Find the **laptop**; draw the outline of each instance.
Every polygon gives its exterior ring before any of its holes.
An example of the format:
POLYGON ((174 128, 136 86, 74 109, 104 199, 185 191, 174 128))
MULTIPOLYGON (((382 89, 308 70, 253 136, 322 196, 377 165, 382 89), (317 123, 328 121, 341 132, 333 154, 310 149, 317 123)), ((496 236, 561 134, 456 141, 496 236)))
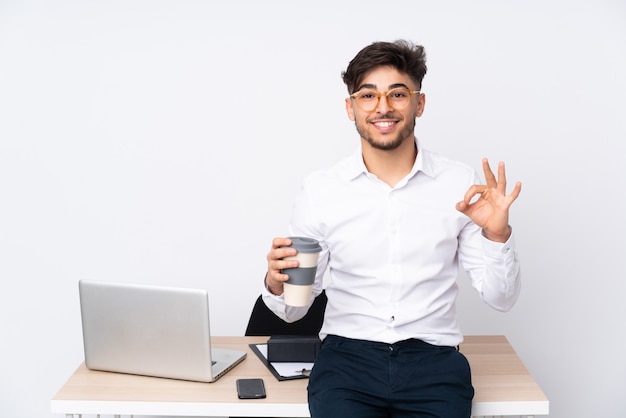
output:
POLYGON ((80 280, 79 287, 85 361, 88 369, 203 382, 214 382, 246 358, 246 351, 211 348, 207 290, 80 280))

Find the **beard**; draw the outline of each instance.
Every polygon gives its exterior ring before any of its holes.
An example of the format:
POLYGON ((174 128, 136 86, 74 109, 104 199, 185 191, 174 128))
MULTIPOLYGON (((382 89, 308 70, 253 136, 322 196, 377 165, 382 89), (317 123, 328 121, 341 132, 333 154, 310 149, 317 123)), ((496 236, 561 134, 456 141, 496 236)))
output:
MULTIPOLYGON (((368 134, 367 125, 367 121, 365 124, 361 124, 357 121, 355 121, 356 128, 361 138, 365 140, 372 148, 385 151, 389 151, 397 149, 407 138, 413 139, 414 133, 416 115, 410 119, 408 124, 401 130, 394 135, 396 136, 387 135, 385 136, 388 140, 384 142, 376 140, 372 135, 368 134)), ((386 114, 383 118, 388 117, 386 114)))

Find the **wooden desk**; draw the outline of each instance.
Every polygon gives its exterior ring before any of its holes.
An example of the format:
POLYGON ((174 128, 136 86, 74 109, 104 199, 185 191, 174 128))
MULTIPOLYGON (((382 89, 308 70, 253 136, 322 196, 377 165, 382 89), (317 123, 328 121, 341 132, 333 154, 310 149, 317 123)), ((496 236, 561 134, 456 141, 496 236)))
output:
MULTIPOLYGON (((247 358, 215 383, 202 383, 93 371, 81 365, 58 392, 51 401, 51 412, 57 414, 65 414, 67 418, 82 414, 140 415, 220 416, 290 417, 309 417, 306 388, 308 379, 278 382, 249 348, 247 344, 267 342, 267 337, 213 337, 214 347, 248 350, 247 358), (238 400, 235 388, 235 379, 261 377, 265 381, 267 398, 256 400, 238 400)), ((471 364, 475 393, 472 416, 488 416, 519 415, 524 416, 547 415, 549 411, 549 402, 504 336, 467 336, 461 348, 471 364)))

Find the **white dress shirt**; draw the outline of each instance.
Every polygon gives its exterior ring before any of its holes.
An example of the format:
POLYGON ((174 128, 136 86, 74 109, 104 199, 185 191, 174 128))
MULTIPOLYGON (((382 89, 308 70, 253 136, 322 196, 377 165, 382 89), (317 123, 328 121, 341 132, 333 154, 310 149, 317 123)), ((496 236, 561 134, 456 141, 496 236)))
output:
MULTIPOLYGON (((461 200, 470 185, 480 183, 474 169, 423 149, 417 142, 419 150, 412 171, 393 188, 366 170, 360 150, 329 169, 313 173, 306 178, 294 203, 290 231, 290 235, 316 238, 322 246, 313 297, 322 291, 324 274, 328 274, 326 288, 328 298, 321 338, 331 334, 350 338, 391 343, 411 338, 417 338, 436 345, 455 346, 462 342, 462 335, 457 325, 455 303, 458 290, 456 282, 460 262, 483 301, 497 310, 506 311, 514 305, 520 290, 520 270, 512 236, 505 244, 487 240, 479 227, 465 215, 455 209, 455 204, 461 200)), ((265 288, 262 295, 266 303, 279 317, 291 323, 302 317, 308 309, 285 306, 283 296, 274 296, 265 288)))

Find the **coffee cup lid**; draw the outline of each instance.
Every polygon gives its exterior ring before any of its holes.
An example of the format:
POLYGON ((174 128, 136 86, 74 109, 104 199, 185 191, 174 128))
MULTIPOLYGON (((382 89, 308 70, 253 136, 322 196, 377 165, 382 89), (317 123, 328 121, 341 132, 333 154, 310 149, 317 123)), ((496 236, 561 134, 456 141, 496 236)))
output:
POLYGON ((297 248, 298 252, 307 253, 312 253, 321 251, 321 247, 318 241, 312 238, 305 237, 301 237, 295 236, 297 237, 287 237, 292 241, 292 245, 286 247, 290 247, 297 248))

